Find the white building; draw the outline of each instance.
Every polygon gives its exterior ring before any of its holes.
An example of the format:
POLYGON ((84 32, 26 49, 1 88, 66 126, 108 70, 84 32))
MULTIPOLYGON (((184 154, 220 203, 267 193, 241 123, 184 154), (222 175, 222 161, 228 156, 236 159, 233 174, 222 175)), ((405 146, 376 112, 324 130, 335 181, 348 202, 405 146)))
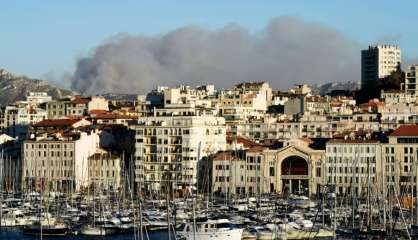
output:
POLYGON ((97 149, 97 152, 90 156, 88 162, 88 185, 90 186, 94 185, 95 189, 102 190, 111 190, 116 191, 121 189, 123 180, 122 177, 122 164, 121 159, 118 155, 114 154, 102 149, 97 149))
POLYGON ((411 65, 410 67, 409 65, 406 71, 405 83, 404 87, 406 95, 407 94, 411 94, 415 96, 417 96, 418 94, 418 84, 417 80, 418 72, 418 65, 411 65))
POLYGON ((380 126, 382 130, 387 131, 385 130, 395 129, 404 124, 413 124, 418 123, 418 105, 407 104, 403 103, 404 104, 400 103, 396 104, 385 104, 383 108, 380 109, 381 119, 380 126))
POLYGON ((53 136, 49 136, 46 138, 25 140, 22 147, 23 169, 23 174, 22 181, 24 189, 38 189, 42 187, 47 190, 56 191, 60 191, 79 190, 88 186, 88 158, 95 153, 97 148, 99 148, 100 140, 98 131, 90 131, 88 132, 70 132, 53 136))
POLYGON ((192 112, 163 109, 155 111, 155 116, 140 118, 137 124, 131 127, 136 130, 135 177, 136 183, 145 182, 145 190, 149 192, 171 188, 178 190, 184 190, 189 186, 197 184, 197 171, 198 163, 203 157, 226 148, 226 131, 224 118, 205 115, 198 115, 192 112), (178 186, 172 186, 175 182, 178 186))
POLYGON ((51 101, 52 101, 52 97, 50 96, 45 92, 29 92, 26 97, 26 101, 31 105, 37 105, 51 101))
POLYGON ((39 122, 47 118, 47 113, 44 109, 28 106, 23 107, 11 106, 6 106, 3 117, 3 125, 2 127, 7 134, 13 137, 19 137, 20 139, 25 138, 27 133, 28 127, 32 124, 39 122))
POLYGON ((378 45, 374 46, 369 46, 369 49, 362 50, 361 55, 361 70, 362 88, 369 86, 375 86, 376 82, 380 79, 390 75, 394 71, 400 68, 401 60, 401 51, 400 47, 391 45, 378 45))
POLYGON ((87 105, 88 112, 92 111, 93 110, 98 110, 109 111, 109 104, 107 100, 103 97, 97 96, 91 96, 87 105))
POLYGON ((295 87, 289 89, 289 93, 297 95, 306 95, 310 94, 312 90, 311 89, 308 85, 304 84, 300 85, 295 85, 295 87))
POLYGON ((354 193, 358 196, 363 196, 367 192, 369 187, 371 187, 378 193, 378 189, 382 189, 381 181, 382 177, 382 171, 381 156, 382 152, 380 142, 376 140, 368 140, 358 139, 348 136, 344 139, 333 139, 326 143, 326 164, 325 168, 326 176, 326 184, 333 186, 337 194, 350 194, 354 193))
POLYGON ((386 91, 382 90, 381 93, 381 99, 387 104, 403 104, 407 103, 408 104, 412 103, 416 103, 416 97, 415 92, 398 90, 388 90, 386 91))

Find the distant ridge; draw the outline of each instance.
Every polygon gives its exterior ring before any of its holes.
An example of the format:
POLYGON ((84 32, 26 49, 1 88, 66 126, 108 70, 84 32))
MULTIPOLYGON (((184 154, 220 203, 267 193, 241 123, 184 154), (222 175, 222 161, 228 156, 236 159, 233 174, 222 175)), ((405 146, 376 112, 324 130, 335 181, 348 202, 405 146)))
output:
POLYGON ((28 92, 32 92, 36 91, 41 92, 46 92, 55 99, 76 94, 73 91, 59 88, 51 84, 44 80, 34 79, 25 76, 13 74, 4 69, 0 69, 0 105, 3 106, 14 103, 16 101, 20 100, 24 100, 28 92))
POLYGON ((318 84, 314 84, 310 86, 313 94, 318 94, 323 95, 330 94, 332 91, 337 90, 355 91, 356 90, 359 88, 359 84, 358 82, 354 82, 348 81, 350 82, 338 82, 332 83, 318 84))

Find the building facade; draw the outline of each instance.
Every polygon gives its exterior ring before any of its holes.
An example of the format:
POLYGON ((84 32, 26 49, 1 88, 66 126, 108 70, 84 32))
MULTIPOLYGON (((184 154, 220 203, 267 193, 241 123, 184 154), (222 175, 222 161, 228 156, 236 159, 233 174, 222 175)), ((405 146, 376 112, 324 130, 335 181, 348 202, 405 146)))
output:
POLYGON ((375 86, 377 81, 380 79, 390 75, 394 71, 400 68, 401 62, 401 51, 400 47, 392 45, 377 45, 375 46, 369 46, 369 49, 362 50, 361 55, 361 76, 362 88, 367 87, 371 87, 375 86))
POLYGON ((232 153, 221 153, 215 156, 212 165, 212 180, 213 192, 237 196, 256 195, 260 194, 273 193, 281 195, 286 194, 299 194, 309 196, 313 195, 322 191, 324 184, 324 173, 325 151, 312 149, 308 145, 304 140, 296 139, 286 143, 284 147, 274 150, 259 146, 246 150, 243 158, 238 157, 232 153))
POLYGON ((122 163, 121 158, 117 155, 109 152, 102 149, 98 149, 97 152, 92 155, 88 157, 88 186, 92 187, 94 185, 95 189, 103 191, 117 191, 121 189, 123 180, 122 177, 122 163))
POLYGON ((381 144, 378 140, 369 140, 357 139, 349 137, 345 139, 334 139, 327 142, 326 151, 326 157, 325 176, 327 185, 339 195, 353 194, 364 197, 371 187, 375 193, 380 193, 383 186, 382 183, 382 172, 384 171, 381 160, 382 153, 381 144))
POLYGON ((211 116, 199 116, 175 115, 169 116, 166 111, 164 116, 148 117, 140 118, 137 124, 131 127, 136 131, 135 174, 135 181, 145 183, 144 189, 149 192, 156 191, 165 191, 168 187, 180 190, 185 189, 190 186, 194 186, 197 182, 198 163, 200 159, 214 152, 224 149, 226 144, 226 133, 225 122, 223 118, 211 116))
POLYGON ((88 186, 88 157, 93 154, 99 146, 99 134, 95 131, 90 132, 72 132, 64 135, 39 139, 31 139, 23 141, 22 150, 23 166, 22 173, 22 188, 28 190, 34 190, 47 189, 51 191, 77 191, 88 186))

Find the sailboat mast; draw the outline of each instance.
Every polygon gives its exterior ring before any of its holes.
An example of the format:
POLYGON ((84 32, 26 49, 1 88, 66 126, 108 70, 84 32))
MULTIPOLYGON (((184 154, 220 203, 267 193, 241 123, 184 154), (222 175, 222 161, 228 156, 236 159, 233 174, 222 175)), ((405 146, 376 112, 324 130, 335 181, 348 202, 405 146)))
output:
POLYGON ((418 225, 418 149, 417 152, 416 158, 414 163, 415 169, 415 197, 415 201, 416 207, 415 205, 416 215, 415 224, 418 225))

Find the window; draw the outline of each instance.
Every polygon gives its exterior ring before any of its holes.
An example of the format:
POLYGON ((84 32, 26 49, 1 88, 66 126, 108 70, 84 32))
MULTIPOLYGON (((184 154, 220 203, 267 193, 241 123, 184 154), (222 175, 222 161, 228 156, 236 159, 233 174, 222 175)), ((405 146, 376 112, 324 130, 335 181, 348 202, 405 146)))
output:
POLYGON ((269 170, 271 178, 273 176, 275 176, 275 171, 274 167, 270 167, 270 170, 269 170))

